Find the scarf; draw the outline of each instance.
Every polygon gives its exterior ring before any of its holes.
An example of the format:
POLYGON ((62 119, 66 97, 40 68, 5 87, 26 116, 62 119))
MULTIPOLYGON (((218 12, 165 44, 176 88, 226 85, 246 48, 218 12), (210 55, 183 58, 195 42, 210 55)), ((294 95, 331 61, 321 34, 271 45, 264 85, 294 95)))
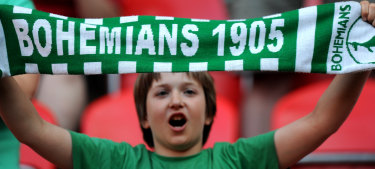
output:
POLYGON ((145 72, 183 72, 206 71, 278 71, 316 73, 339 74, 375 68, 375 30, 372 26, 361 19, 361 5, 356 2, 340 2, 305 8, 260 18, 229 20, 216 20, 181 18, 165 16, 127 16, 112 18, 92 18, 88 19, 74 18, 53 14, 16 6, 0 5, 0 73, 1 77, 30 73, 51 74, 115 74, 145 72))

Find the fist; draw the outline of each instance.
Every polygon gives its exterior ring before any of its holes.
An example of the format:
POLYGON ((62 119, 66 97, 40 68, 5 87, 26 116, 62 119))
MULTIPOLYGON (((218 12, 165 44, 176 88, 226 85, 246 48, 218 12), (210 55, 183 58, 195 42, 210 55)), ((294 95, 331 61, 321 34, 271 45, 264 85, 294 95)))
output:
POLYGON ((370 2, 366 0, 362 0, 360 4, 361 4, 361 15, 363 20, 373 25, 374 27, 375 25, 375 3, 368 3, 370 2))

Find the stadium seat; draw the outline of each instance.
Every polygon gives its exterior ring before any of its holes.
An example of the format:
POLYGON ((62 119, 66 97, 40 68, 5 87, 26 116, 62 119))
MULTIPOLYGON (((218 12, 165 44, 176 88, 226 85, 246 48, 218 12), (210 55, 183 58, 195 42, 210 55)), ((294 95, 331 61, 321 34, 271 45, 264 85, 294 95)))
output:
POLYGON ((207 148, 212 147, 217 142, 228 142, 232 143, 236 141, 239 137, 239 130, 240 124, 237 106, 233 104, 230 100, 226 98, 221 95, 217 95, 217 111, 211 131, 207 141, 203 148, 207 148))
POLYGON ((100 98, 89 105, 84 112, 81 119, 81 132, 93 137, 96 137, 110 139, 117 142, 125 141, 130 144, 134 146, 138 144, 143 143, 143 138, 135 108, 132 90, 128 89, 109 95, 100 98))
POLYGON ((241 96, 242 91, 240 89, 240 77, 239 75, 232 72, 227 72, 211 71, 210 74, 213 77, 214 81, 215 89, 217 94, 222 96, 226 98, 232 102, 235 106, 240 107, 241 103, 242 95, 241 96))
MULTIPOLYGON (((84 112, 81 122, 81 131, 89 136, 110 139, 117 142, 125 141, 133 146, 144 143, 134 103, 133 94, 131 89, 127 89, 120 92, 105 96, 95 101, 91 104, 88 107, 84 112)), ((221 96, 217 96, 218 111, 209 137, 205 147, 211 147, 215 142, 220 141, 234 142, 238 138, 239 132, 239 128, 237 108, 232 103, 221 96)))
POLYGON ((224 0, 204 0, 206 1, 198 0, 191 0, 187 1, 175 0, 123 0, 123 11, 122 15, 126 16, 129 15, 150 15, 167 16, 171 16, 185 18, 215 19, 227 19, 227 12, 224 0))
MULTIPOLYGON (((56 169, 55 165, 51 163, 39 155, 31 149, 31 148, 24 144, 21 144, 20 149, 20 165, 24 167, 32 168, 37 169, 56 169)), ((50 110, 41 103, 34 99, 32 102, 34 106, 38 112, 41 117, 48 122, 53 124, 57 124, 57 122, 50 110)))
POLYGON ((304 3, 303 3, 305 7, 319 5, 323 3, 323 0, 304 0, 304 3))
MULTIPOLYGON (((368 80, 357 103, 349 117, 339 130, 328 139, 315 151, 300 161, 298 165, 294 168, 303 169, 319 169, 323 168, 338 169, 375 169, 375 127, 373 124, 375 117, 375 111, 373 107, 375 92, 375 80, 368 80)), ((271 121, 271 128, 276 129, 281 127, 304 116, 313 110, 319 98, 328 86, 331 81, 320 81, 301 88, 285 96, 279 101, 274 110, 271 121)))

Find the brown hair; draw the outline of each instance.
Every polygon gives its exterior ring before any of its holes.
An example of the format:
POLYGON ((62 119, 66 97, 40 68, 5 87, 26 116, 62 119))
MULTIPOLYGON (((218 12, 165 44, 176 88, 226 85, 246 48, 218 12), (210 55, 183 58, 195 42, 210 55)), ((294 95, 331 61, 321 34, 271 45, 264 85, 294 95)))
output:
MULTIPOLYGON (((204 91, 206 104, 206 117, 212 117, 212 121, 209 125, 205 125, 203 131, 203 146, 206 142, 213 123, 213 118, 216 113, 216 94, 214 86, 213 79, 207 72, 188 72, 187 75, 197 81, 202 85, 204 91)), ((138 75, 135 85, 134 90, 134 98, 138 116, 140 124, 147 119, 146 104, 147 95, 151 87, 154 80, 157 81, 161 78, 161 73, 144 73, 138 75)), ((141 129, 143 133, 143 138, 149 147, 154 147, 153 137, 152 134, 151 129, 144 129, 141 124, 141 129)))

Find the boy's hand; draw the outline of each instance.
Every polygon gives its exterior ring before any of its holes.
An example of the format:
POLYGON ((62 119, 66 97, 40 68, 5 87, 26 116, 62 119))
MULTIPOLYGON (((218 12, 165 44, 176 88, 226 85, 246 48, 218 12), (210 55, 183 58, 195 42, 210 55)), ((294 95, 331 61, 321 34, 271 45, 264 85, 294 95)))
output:
POLYGON ((360 3, 362 8, 361 13, 362 19, 367 22, 373 25, 374 27, 375 25, 375 3, 368 3, 370 2, 366 0, 362 0, 364 1, 360 1, 362 2, 360 3))

